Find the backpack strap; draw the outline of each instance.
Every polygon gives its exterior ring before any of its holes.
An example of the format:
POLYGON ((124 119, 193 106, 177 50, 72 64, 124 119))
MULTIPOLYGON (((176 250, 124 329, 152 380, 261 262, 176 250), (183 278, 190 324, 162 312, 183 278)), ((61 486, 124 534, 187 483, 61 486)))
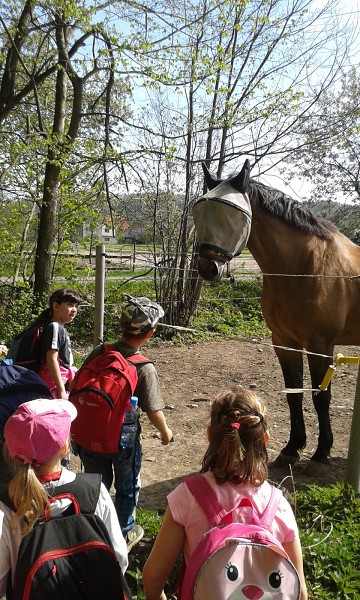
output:
POLYGON ((242 498, 230 511, 226 511, 220 503, 213 489, 207 481, 202 475, 196 475, 183 480, 198 503, 212 525, 215 526, 233 522, 232 518, 229 517, 235 509, 244 506, 252 509, 252 523, 270 529, 279 505, 282 495, 282 491, 271 484, 271 494, 270 499, 265 509, 260 516, 250 500, 247 498, 242 498))
POLYGON ((138 353, 127 357, 126 356, 126 360, 127 360, 133 364, 142 364, 153 363, 153 361, 152 361, 146 357, 138 353))
POLYGON ((7 489, 0 494, 0 501, 4 504, 11 510, 16 513, 16 509, 13 503, 8 494, 8 493, 7 489))
POLYGON ((120 350, 119 349, 116 343, 112 344, 103 344, 103 351, 106 352, 115 351, 120 353, 129 362, 136 365, 137 364, 141 364, 154 363, 150 359, 137 352, 138 353, 128 356, 124 356, 120 350))
POLYGON ((281 490, 273 485, 271 485, 271 494, 270 499, 265 509, 259 518, 259 524, 265 528, 270 529, 274 519, 280 503, 283 494, 281 490))
POLYGON ((212 525, 216 526, 222 524, 228 513, 220 503, 214 491, 202 474, 186 478, 182 481, 185 483, 212 525))
MULTIPOLYGON (((95 512, 99 497, 101 484, 101 475, 97 473, 77 473, 75 479, 72 481, 56 487, 51 493, 47 490, 48 494, 51 499, 55 499, 59 497, 75 497, 81 513, 88 514, 92 514, 95 512)), ((0 496, 0 500, 9 508, 14 512, 16 512, 15 507, 8 494, 8 491, 4 491, 0 496)))
POLYGON ((101 484, 101 475, 97 473, 77 473, 75 479, 72 481, 56 487, 49 495, 52 499, 69 495, 75 497, 79 506, 80 512, 84 514, 92 514, 95 512, 99 497, 101 484))

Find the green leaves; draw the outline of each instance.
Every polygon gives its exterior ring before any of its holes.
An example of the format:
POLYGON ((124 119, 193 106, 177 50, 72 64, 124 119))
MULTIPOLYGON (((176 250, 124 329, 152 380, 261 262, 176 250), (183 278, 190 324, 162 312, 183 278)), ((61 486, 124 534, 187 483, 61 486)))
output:
POLYGON ((345 488, 339 483, 326 488, 313 485, 309 486, 305 492, 301 492, 296 495, 296 514, 300 531, 303 550, 305 575, 309 591, 309 600, 325 599, 330 600, 354 600, 360 597, 360 572, 359 567, 360 545, 360 500, 349 486, 345 488))
POLYGON ((201 295, 195 316, 191 320, 189 326, 199 331, 197 336, 203 336, 203 339, 215 339, 218 335, 221 339, 225 338, 255 336, 264 336, 269 333, 260 308, 260 297, 262 289, 261 279, 242 279, 231 283, 225 280, 214 285, 208 284, 203 284, 201 295))

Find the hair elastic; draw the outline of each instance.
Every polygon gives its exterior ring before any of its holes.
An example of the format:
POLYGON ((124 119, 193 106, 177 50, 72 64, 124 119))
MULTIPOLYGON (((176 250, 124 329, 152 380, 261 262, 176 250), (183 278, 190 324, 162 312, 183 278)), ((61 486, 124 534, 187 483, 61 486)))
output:
POLYGON ((24 457, 17 455, 14 458, 15 461, 19 464, 24 466, 24 465, 39 466, 34 459, 28 457, 24 457))
POLYGON ((255 417, 256 415, 259 419, 261 424, 263 422, 264 418, 264 417, 261 413, 255 412, 255 417))
POLYGON ((239 429, 240 429, 240 423, 238 422, 233 422, 230 424, 232 428, 239 429))

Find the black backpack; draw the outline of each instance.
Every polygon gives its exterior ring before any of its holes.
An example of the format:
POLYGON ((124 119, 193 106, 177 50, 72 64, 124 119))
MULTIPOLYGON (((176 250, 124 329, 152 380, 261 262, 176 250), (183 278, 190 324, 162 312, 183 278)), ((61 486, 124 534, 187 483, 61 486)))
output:
POLYGON ((55 493, 50 498, 50 504, 57 498, 70 498, 73 504, 60 516, 50 518, 50 505, 45 512, 47 520, 38 524, 23 538, 19 550, 13 585, 10 596, 11 600, 132 600, 115 554, 106 526, 100 517, 94 514, 100 493, 101 478, 99 474, 77 474, 74 481, 57 487, 55 493))

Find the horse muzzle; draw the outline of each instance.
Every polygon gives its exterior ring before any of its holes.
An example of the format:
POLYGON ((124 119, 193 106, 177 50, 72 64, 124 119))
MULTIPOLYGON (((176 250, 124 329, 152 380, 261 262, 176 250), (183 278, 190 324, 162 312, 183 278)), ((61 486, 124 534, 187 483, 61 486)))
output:
POLYGON ((199 255, 198 268, 199 273, 202 278, 208 281, 216 282, 220 280, 224 272, 225 266, 230 259, 231 258, 223 254, 209 249, 203 249, 200 247, 199 255))

